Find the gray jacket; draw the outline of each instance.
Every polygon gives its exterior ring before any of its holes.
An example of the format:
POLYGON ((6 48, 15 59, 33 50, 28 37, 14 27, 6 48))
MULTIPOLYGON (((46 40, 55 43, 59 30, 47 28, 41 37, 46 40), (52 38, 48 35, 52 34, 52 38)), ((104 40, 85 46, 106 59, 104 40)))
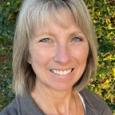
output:
MULTIPOLYGON (((13 103, 11 103, 5 108, 4 109, 1 113, 0 111, 0 115, 45 115, 41 109, 40 111, 40 108, 36 105, 31 96, 27 96, 23 97, 18 96, 11 102, 13 103)), ((112 115, 111 111, 107 105, 100 97, 95 94, 90 92, 87 90, 82 90, 80 93, 82 96, 84 100, 86 108, 86 111, 85 115, 112 115)), ((79 115, 79 114, 80 113, 76 114, 79 115)))

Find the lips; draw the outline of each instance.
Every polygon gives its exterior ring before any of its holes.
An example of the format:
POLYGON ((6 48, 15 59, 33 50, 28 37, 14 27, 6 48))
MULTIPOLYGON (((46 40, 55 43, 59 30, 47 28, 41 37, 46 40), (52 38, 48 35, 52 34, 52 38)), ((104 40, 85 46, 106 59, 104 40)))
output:
POLYGON ((73 70, 73 68, 69 69, 62 70, 56 69, 50 69, 50 73, 51 72, 56 75, 60 76, 64 76, 70 74, 73 70))

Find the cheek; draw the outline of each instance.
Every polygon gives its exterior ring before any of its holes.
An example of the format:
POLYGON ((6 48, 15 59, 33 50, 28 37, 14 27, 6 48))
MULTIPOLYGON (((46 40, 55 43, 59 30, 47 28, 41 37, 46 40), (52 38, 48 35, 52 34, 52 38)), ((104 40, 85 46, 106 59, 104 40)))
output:
POLYGON ((43 49, 38 48, 37 49, 33 49, 31 52, 31 63, 34 63, 36 65, 40 65, 41 66, 48 63, 52 56, 52 52, 49 50, 45 49, 41 48, 43 49))
POLYGON ((40 76, 38 75, 42 73, 41 72, 45 69, 43 68, 46 67, 48 60, 47 62, 48 59, 45 52, 38 50, 33 50, 35 51, 31 52, 31 63, 34 73, 35 71, 36 76, 40 76))
POLYGON ((74 53, 72 53, 74 57, 78 60, 80 61, 78 62, 85 63, 87 61, 88 53, 89 53, 89 49, 88 45, 84 45, 82 46, 83 45, 79 46, 72 51, 74 53))

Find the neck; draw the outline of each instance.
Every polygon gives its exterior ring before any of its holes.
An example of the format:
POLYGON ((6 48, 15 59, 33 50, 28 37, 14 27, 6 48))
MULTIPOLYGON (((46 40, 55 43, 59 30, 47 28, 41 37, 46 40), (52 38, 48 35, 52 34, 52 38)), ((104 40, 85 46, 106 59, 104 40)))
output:
POLYGON ((33 90, 31 94, 33 98, 40 108, 46 113, 51 113, 53 110, 53 114, 58 114, 56 113, 60 114, 59 113, 68 115, 71 108, 71 106, 72 108, 74 104, 75 106, 75 97, 73 93, 73 90, 71 89, 64 91, 57 91, 53 89, 49 88, 45 87, 47 86, 43 86, 39 85, 41 86, 36 86, 34 90, 33 90))

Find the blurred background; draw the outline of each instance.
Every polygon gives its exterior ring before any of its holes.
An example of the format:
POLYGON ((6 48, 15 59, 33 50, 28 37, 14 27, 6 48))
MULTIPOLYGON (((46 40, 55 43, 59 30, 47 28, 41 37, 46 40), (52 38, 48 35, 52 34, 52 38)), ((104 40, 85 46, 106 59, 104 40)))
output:
MULTIPOLYGON (((98 51, 98 71, 96 76, 87 87, 90 90, 97 93, 98 94, 105 100, 111 109, 113 113, 113 115, 115 115, 115 0, 84 0, 86 3, 90 12, 92 19, 96 29, 97 37, 99 46, 98 51)), ((12 80, 12 47, 13 39, 15 28, 16 20, 22 0, 0 0, 0 112, 14 97, 14 95, 12 91, 12 84, 11 86, 12 80)))

